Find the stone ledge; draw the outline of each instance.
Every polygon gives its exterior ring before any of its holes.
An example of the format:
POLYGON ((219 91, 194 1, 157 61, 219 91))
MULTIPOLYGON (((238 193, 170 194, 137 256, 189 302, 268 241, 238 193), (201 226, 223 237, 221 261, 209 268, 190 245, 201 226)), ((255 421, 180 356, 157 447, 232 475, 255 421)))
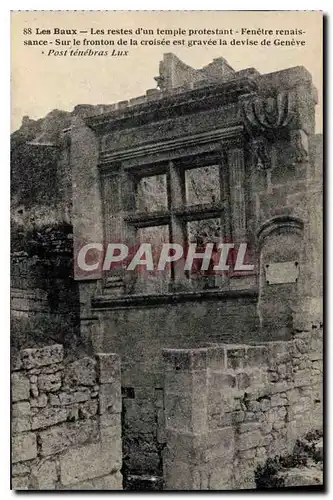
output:
POLYGON ((169 293, 152 295, 152 294, 129 295, 121 297, 112 297, 104 295, 96 295, 92 300, 92 307, 99 310, 107 309, 123 309, 137 307, 150 307, 156 305, 160 305, 195 301, 200 300, 239 299, 249 300, 254 303, 256 303, 258 296, 258 290, 249 289, 247 290, 208 290, 197 292, 189 292, 169 293))

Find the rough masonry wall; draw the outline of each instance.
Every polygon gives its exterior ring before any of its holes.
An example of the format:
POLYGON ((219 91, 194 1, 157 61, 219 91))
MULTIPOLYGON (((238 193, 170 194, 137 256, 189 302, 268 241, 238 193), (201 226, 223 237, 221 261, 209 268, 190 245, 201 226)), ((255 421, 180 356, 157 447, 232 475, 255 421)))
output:
POLYGON ((164 441, 160 434, 160 393, 163 387, 163 362, 161 352, 162 348, 191 348, 208 341, 213 342, 244 341, 255 335, 259 337, 256 312, 256 297, 217 300, 182 302, 161 306, 114 310, 103 316, 103 327, 104 335, 102 350, 106 352, 111 350, 120 354, 122 359, 122 385, 125 391, 132 390, 132 397, 123 397, 123 434, 124 474, 145 474, 162 475, 161 460, 161 452, 164 441))
POLYGON ((71 223, 72 190, 71 175, 71 166, 69 161, 70 141, 68 130, 71 117, 70 113, 54 110, 44 118, 36 121, 24 116, 21 128, 11 135, 11 296, 12 326, 11 341, 14 348, 40 347, 54 342, 67 343, 66 330, 71 341, 79 336, 79 305, 78 288, 73 279, 73 233, 71 223))
POLYGON ((293 340, 272 342, 255 346, 222 344, 200 349, 165 350, 165 402, 166 446, 163 459, 165 489, 191 490, 242 489, 255 488, 254 475, 256 467, 270 457, 279 456, 291 450, 296 440, 310 430, 322 428, 322 331, 315 327, 311 332, 299 334, 293 340))
POLYGON ((119 358, 114 354, 100 354, 95 357, 85 357, 73 361, 64 359, 64 350, 62 344, 56 344, 40 349, 22 349, 12 363, 11 387, 12 393, 12 488, 37 490, 54 489, 58 490, 71 489, 122 489, 121 415, 120 366, 119 358))
MULTIPOLYGON (((11 265, 11 310, 12 314, 11 345, 16 349, 45 346, 51 343, 64 343, 66 347, 75 348, 79 342, 79 296, 77 283, 73 280, 73 251, 72 228, 68 224, 61 227, 49 227, 32 231, 21 231, 24 242, 19 244, 19 250, 14 250, 12 244, 11 265)), ((12 238, 14 242, 17 234, 12 233, 12 238)))

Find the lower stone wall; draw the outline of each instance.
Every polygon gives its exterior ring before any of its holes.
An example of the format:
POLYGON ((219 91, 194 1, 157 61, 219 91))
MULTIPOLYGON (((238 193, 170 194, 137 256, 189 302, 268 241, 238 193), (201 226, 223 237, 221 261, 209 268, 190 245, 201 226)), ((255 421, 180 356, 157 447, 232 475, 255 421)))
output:
MULTIPOLYGON (((164 445, 161 433, 161 396, 163 385, 163 371, 162 348, 184 348, 197 347, 205 341, 226 342, 233 340, 240 341, 251 338, 258 325, 256 309, 257 295, 251 294, 245 297, 228 297, 222 300, 215 297, 205 300, 181 299, 175 295, 171 304, 149 305, 149 301, 143 306, 137 307, 131 306, 126 308, 98 311, 94 309, 86 312, 88 325, 86 329, 90 336, 101 337, 100 345, 95 341, 96 349, 107 352, 111 351, 120 354, 122 362, 122 385, 124 390, 123 441, 124 475, 162 476, 161 453, 164 445), (100 318, 99 326, 91 327, 91 317, 98 314, 100 318), (224 328, 220 327, 222 321, 224 328)), ((90 284, 80 283, 81 291, 90 284)), ((81 336, 83 329, 83 322, 81 318, 81 336)), ((90 301, 91 290, 87 295, 90 301)), ((85 302, 82 294, 81 301, 85 302)))
POLYGON ((166 443, 163 459, 165 489, 189 490, 246 489, 255 488, 255 469, 269 458, 291 451, 297 439, 310 430, 322 428, 323 411, 322 406, 322 330, 315 329, 311 332, 299 334, 292 340, 272 342, 255 346, 245 345, 217 344, 198 349, 174 349, 164 350, 165 372, 164 388, 165 394, 165 409, 166 443))
POLYGON ((114 354, 99 354, 94 357, 84 357, 73 361, 64 359, 64 350, 61 343, 38 349, 27 349, 19 351, 12 362, 11 386, 12 406, 12 488, 30 490, 99 489, 122 490, 121 412, 120 363, 118 356, 114 354))

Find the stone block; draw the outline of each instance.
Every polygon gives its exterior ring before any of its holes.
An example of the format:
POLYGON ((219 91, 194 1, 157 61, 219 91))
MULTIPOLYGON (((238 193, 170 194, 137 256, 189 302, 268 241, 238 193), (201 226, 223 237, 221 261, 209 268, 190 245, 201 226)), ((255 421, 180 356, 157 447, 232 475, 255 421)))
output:
POLYGON ((28 378, 24 374, 15 372, 11 376, 11 398, 12 402, 20 401, 24 400, 28 400, 30 396, 30 383, 28 378))
MULTIPOLYGON (((237 429, 239 433, 240 434, 248 432, 251 432, 255 430, 261 430, 261 424, 258 422, 247 422, 249 423, 244 423, 239 425, 237 429)), ((241 437, 240 439, 242 439, 241 437)))
POLYGON ((275 364, 286 363, 292 359, 292 352, 290 343, 283 341, 273 341, 275 342, 270 342, 266 344, 267 352, 267 358, 270 365, 272 360, 275 364))
POLYGON ((30 400, 30 404, 32 408, 42 408, 47 406, 47 403, 48 399, 46 394, 42 394, 35 398, 31 398, 30 400))
POLYGON ((26 431, 31 429, 31 421, 30 416, 31 418, 30 403, 28 402, 20 402, 12 404, 12 430, 14 433, 26 431))
POLYGON ((30 369, 62 362, 63 361, 64 353, 63 346, 60 344, 54 344, 56 345, 48 346, 43 348, 33 349, 26 349, 21 351, 21 358, 24 369, 30 369))
POLYGON ((123 485, 122 487, 123 481, 122 474, 118 471, 103 477, 90 480, 75 484, 72 488, 69 487, 65 489, 84 490, 98 490, 102 491, 109 490, 123 490, 123 485))
POLYGON ((234 375, 226 373, 222 373, 214 371, 210 371, 209 379, 210 389, 211 390, 221 390, 232 389, 236 388, 236 378, 234 375))
POLYGON ((97 440, 99 434, 97 421, 91 420, 61 424, 39 433, 39 439, 41 454, 44 456, 52 455, 60 452, 71 446, 75 446, 84 444, 89 441, 97 440))
POLYGON ((122 445, 121 436, 122 430, 120 425, 118 426, 104 426, 104 425, 100 427, 100 438, 103 443, 111 443, 109 444, 115 447, 118 447, 121 455, 122 451, 122 445))
POLYGON ((20 351, 16 351, 11 353, 11 367, 10 365, 11 372, 19 370, 22 368, 22 363, 20 355, 20 351))
POLYGON ((165 418, 166 428, 174 429, 179 431, 202 432, 207 430, 208 413, 207 400, 204 396, 199 394, 187 395, 165 394, 165 418))
POLYGON ((12 476, 20 476, 25 475, 30 473, 30 466, 26 464, 22 463, 17 463, 12 465, 12 476))
POLYGON ((280 394, 276 394, 271 396, 271 405, 272 409, 274 407, 286 406, 284 405, 288 404, 287 398, 285 394, 279 395, 280 394))
POLYGON ((73 387, 78 386, 94 386, 96 383, 96 361, 88 357, 85 357, 70 364, 65 368, 64 373, 63 384, 67 386, 73 387))
POLYGON ((244 433, 240 437, 237 444, 237 447, 239 451, 243 451, 251 448, 255 448, 259 446, 262 446, 263 442, 263 437, 260 431, 261 430, 255 430, 253 431, 244 433))
POLYGON ((252 383, 252 379, 251 375, 245 372, 240 372, 242 373, 238 373, 236 377, 237 381, 237 386, 239 390, 244 390, 250 387, 252 383))
POLYGON ((28 490, 30 481, 29 476, 19 476, 17 477, 13 477, 11 486, 13 490, 28 490))
POLYGON ((99 397, 99 414, 110 413, 120 413, 122 404, 121 393, 120 380, 118 383, 112 384, 102 384, 100 388, 99 397))
POLYGON ((250 412, 256 412, 260 411, 261 407, 260 402, 256 400, 253 400, 248 403, 247 407, 250 412))
POLYGON ((242 450, 244 451, 239 451, 238 456, 242 459, 254 459, 252 458, 256 457, 256 448, 249 448, 251 449, 242 450))
POLYGON ((260 406, 261 410, 265 412, 269 410, 271 407, 271 402, 269 397, 264 397, 266 398, 262 398, 260 402, 260 406))
POLYGON ((284 421, 287 414, 286 408, 284 407, 275 407, 268 411, 265 415, 265 421, 270 423, 274 423, 278 421, 284 421))
POLYGON ((62 406, 64 406, 76 403, 83 402, 84 402, 90 399, 91 392, 90 389, 86 388, 82 388, 81 390, 73 392, 73 393, 64 392, 60 392, 58 395, 61 407, 62 406))
POLYGON ((229 426, 206 434, 202 437, 202 441, 206 447, 205 454, 205 461, 209 462, 218 458, 229 461, 231 462, 234 456, 235 450, 235 431, 234 427, 229 426))
POLYGON ((233 469, 232 464, 225 460, 221 459, 217 459, 210 462, 208 472, 208 490, 231 490, 233 482, 233 469))
POLYGON ((255 461, 254 457, 250 459, 242 459, 235 463, 234 465, 233 490, 252 489, 256 488, 255 482, 254 471, 256 467, 255 461))
POLYGON ((207 370, 207 356, 208 348, 199 348, 197 349, 163 349, 162 352, 163 358, 165 362, 165 370, 175 370, 177 371, 182 370, 184 371, 189 370, 207 370))
POLYGON ((296 387, 303 386, 307 386, 311 384, 312 376, 312 374, 311 369, 304 369, 306 370, 301 370, 297 371, 294 375, 294 386, 296 387))
POLYGON ((60 457, 60 475, 62 486, 74 485, 77 483, 108 475, 114 470, 120 470, 122 459, 118 449, 113 450, 111 446, 104 446, 100 443, 90 444, 69 450, 60 457))
POLYGON ((98 379, 101 384, 106 384, 118 382, 120 381, 120 359, 117 354, 109 353, 102 353, 97 355, 97 359, 98 379))
POLYGON ((37 450, 36 435, 33 433, 26 433, 22 434, 12 436, 12 462, 15 463, 33 459, 37 457, 37 450))
POLYGON ((67 408, 47 407, 42 409, 39 413, 32 418, 32 429, 36 429, 48 427, 62 422, 66 421, 68 416, 68 412, 67 408))
POLYGON ((199 438, 198 438, 190 433, 182 432, 178 432, 171 430, 166 430, 166 445, 167 445, 163 451, 163 460, 176 461, 180 461, 186 463, 199 463, 204 461, 204 453, 206 446, 202 447, 199 438))
POLYGON ((64 368, 64 364, 62 363, 58 363, 57 361, 57 363, 40 367, 38 368, 34 368, 29 370, 29 375, 34 376, 32 375, 48 374, 55 373, 63 370, 64 368))
POLYGON ((193 391, 193 372, 180 370, 178 371, 168 370, 170 371, 165 371, 164 380, 164 388, 165 392, 177 394, 190 393, 193 391))
POLYGON ((165 482, 164 485, 164 490, 173 490, 184 491, 193 490, 193 466, 190 464, 178 461, 172 461, 166 460, 163 464, 163 474, 165 482))
POLYGON ((46 460, 48 461, 43 461, 37 465, 32 468, 31 473, 31 488, 39 490, 46 490, 50 489, 53 490, 55 489, 55 485, 57 481, 57 474, 56 465, 53 460, 46 460))
POLYGON ((43 374, 39 375, 38 380, 38 387, 39 391, 50 392, 55 392, 60 389, 61 385, 61 372, 55 372, 57 373, 49 374, 43 374))
POLYGON ((87 401, 79 405, 78 413, 80 418, 85 419, 90 418, 96 415, 98 411, 98 401, 96 400, 90 400, 92 401, 87 401))
POLYGON ((13 417, 30 416, 30 403, 28 402, 17 402, 19 403, 14 403, 12 406, 12 415, 13 417))
POLYGON ((102 429, 107 428, 109 429, 108 432, 112 432, 111 431, 110 429, 114 429, 114 434, 120 433, 121 435, 121 415, 120 413, 110 414, 107 413, 102 415, 99 418, 100 427, 100 431, 102 434, 102 429))
POLYGON ((219 371, 223 371, 226 367, 226 363, 225 346, 223 345, 215 345, 217 346, 208 347, 207 354, 207 359, 208 365, 211 370, 219 371))
POLYGON ((260 367, 266 365, 267 361, 267 350, 266 346, 251 346, 246 349, 246 355, 245 359, 244 366, 254 367, 255 368, 260 367))
POLYGON ((232 370, 240 369, 244 367, 245 353, 245 347, 228 345, 226 348, 226 352, 227 366, 228 369, 234 369, 232 370))
POLYGON ((49 404, 53 406, 61 406, 60 399, 58 394, 49 394, 48 397, 49 404))
POLYGON ((37 384, 33 383, 31 383, 30 386, 30 391, 33 398, 38 398, 39 394, 38 388, 37 384))

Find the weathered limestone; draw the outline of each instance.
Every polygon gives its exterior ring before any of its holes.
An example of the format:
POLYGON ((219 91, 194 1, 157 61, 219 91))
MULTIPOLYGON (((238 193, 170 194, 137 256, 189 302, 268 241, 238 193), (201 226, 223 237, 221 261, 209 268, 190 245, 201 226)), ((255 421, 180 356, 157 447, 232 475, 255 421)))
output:
POLYGON ((60 459, 60 473, 61 483, 65 486, 77 483, 81 481, 110 474, 113 469, 120 469, 121 465, 120 455, 121 449, 121 443, 119 440, 120 446, 115 446, 116 441, 107 444, 99 443, 87 445, 82 448, 68 450, 60 459))
POLYGON ((11 378, 11 397, 13 402, 24 400, 28 400, 30 396, 30 388, 29 379, 21 373, 12 373, 11 378))
POLYGON ((95 385, 96 381, 95 361, 89 358, 81 358, 83 359, 74 362, 67 366, 64 371, 64 385, 75 385, 90 386, 95 385))
POLYGON ((12 488, 17 489, 57 490, 62 489, 122 489, 122 477, 120 470, 122 465, 120 365, 119 358, 113 354, 105 354, 92 358, 86 357, 67 364, 64 361, 63 346, 58 345, 37 349, 19 351, 19 358, 23 361, 19 369, 12 374, 14 401, 12 405, 12 456, 13 468, 12 488))
MULTIPOLYGON (((320 324, 320 291, 322 270, 321 213, 322 178, 316 155, 322 147, 313 134, 316 95, 309 72, 301 66, 263 75, 253 68, 235 72, 222 57, 200 70, 190 68, 172 54, 166 54, 161 64, 157 89, 148 90, 147 95, 109 105, 77 105, 72 114, 56 111, 39 121, 24 119, 21 130, 13 138, 13 145, 23 138, 22 153, 13 161, 14 173, 31 164, 30 173, 43 171, 45 164, 35 165, 25 139, 36 127, 35 144, 43 138, 60 147, 60 161, 54 159, 54 172, 61 185, 56 191, 68 194, 66 201, 60 199, 62 209, 73 199, 73 229, 75 250, 87 242, 100 242, 113 236, 122 241, 134 233, 130 221, 133 195, 128 199, 135 175, 158 164, 158 170, 169 177, 170 225, 173 241, 183 243, 184 227, 176 212, 187 199, 183 183, 184 171, 198 157, 198 166, 212 162, 220 167, 221 203, 216 216, 221 217, 222 237, 229 241, 247 241, 253 248, 252 262, 262 261, 254 276, 227 278, 218 282, 221 289, 193 298, 193 294, 168 294, 164 297, 152 297, 156 307, 145 307, 149 302, 122 295, 131 293, 130 285, 115 287, 122 302, 119 306, 100 269, 80 282, 81 339, 95 352, 113 350, 122 354, 124 386, 136 396, 125 397, 125 443, 131 471, 150 472, 159 473, 160 453, 164 443, 163 406, 153 392, 162 386, 161 347, 182 348, 208 341, 244 343, 257 340, 289 339, 293 329, 301 330, 320 324), (265 281, 265 266, 288 261, 300 261, 299 283, 271 285, 265 281), (258 305, 257 277, 260 281, 258 305), (143 387, 147 394, 137 395, 143 387)), ((302 405, 309 410, 309 421, 320 422, 320 413, 310 411, 313 401, 299 391, 310 376, 320 382, 321 368, 313 362, 322 358, 314 348, 306 363, 295 345, 294 360, 288 359, 288 352, 267 352, 261 347, 238 347, 211 351, 215 365, 210 364, 211 394, 205 387, 205 367, 199 373, 193 368, 166 373, 166 411, 170 419, 167 425, 171 429, 176 421, 184 432, 203 432, 212 425, 230 427, 258 421, 280 435, 284 418, 291 418, 286 434, 297 436, 302 405), (274 396, 242 400, 244 394, 264 387, 274 396), (262 369, 265 355, 277 361, 262 369)), ((30 402, 30 416, 26 406, 17 406, 13 424, 13 432, 47 431, 49 426, 65 426, 67 420, 99 419, 104 435, 112 434, 119 416, 119 388, 99 385, 114 383, 113 360, 108 354, 99 360, 104 376, 88 357, 63 368, 61 346, 55 346, 48 350, 29 350, 13 364, 13 402, 30 402), (29 382, 21 370, 21 363, 31 376, 29 382)), ((26 298, 15 290, 14 307, 25 302, 24 308, 45 306, 45 290, 36 289, 26 298)), ((231 471, 227 466, 220 484, 218 472, 205 484, 202 469, 193 475, 193 483, 218 486, 230 483, 231 471)), ((176 265, 171 289, 185 290, 190 284, 176 265)), ((254 448, 241 451, 246 480, 247 460, 251 462, 254 448)), ((257 448, 258 457, 267 456, 268 444, 257 448)), ((257 439, 254 434, 245 437, 243 442, 257 439)), ((213 469, 218 471, 221 465, 217 457, 213 469)))
POLYGON ((24 434, 14 435, 12 439, 12 459, 13 463, 19 462, 32 459, 36 457, 37 453, 36 434, 31 433, 24 434))
POLYGON ((32 368, 36 368, 44 366, 62 362, 64 354, 63 345, 57 344, 52 346, 39 349, 26 349, 21 352, 21 357, 23 368, 28 370, 32 368))
POLYGON ((52 455, 56 454, 70 446, 74 446, 81 445, 91 440, 97 440, 99 436, 98 429, 98 425, 97 421, 91 420, 87 420, 87 421, 68 423, 52 427, 44 431, 40 432, 39 436, 40 450, 41 455, 52 455))
MULTIPOLYGON (((203 349, 164 350, 163 354, 165 363, 164 379, 165 399, 166 445, 163 456, 165 489, 244 489, 255 488, 254 473, 257 466, 264 463, 267 458, 289 452, 297 440, 310 430, 322 428, 322 363, 320 359, 322 347, 322 331, 314 330, 310 333, 300 334, 288 342, 279 341, 257 346, 220 344, 203 349)), ((290 472, 289 484, 296 485, 297 474, 290 472)), ((318 470, 312 482, 306 484, 318 484, 318 470)))

